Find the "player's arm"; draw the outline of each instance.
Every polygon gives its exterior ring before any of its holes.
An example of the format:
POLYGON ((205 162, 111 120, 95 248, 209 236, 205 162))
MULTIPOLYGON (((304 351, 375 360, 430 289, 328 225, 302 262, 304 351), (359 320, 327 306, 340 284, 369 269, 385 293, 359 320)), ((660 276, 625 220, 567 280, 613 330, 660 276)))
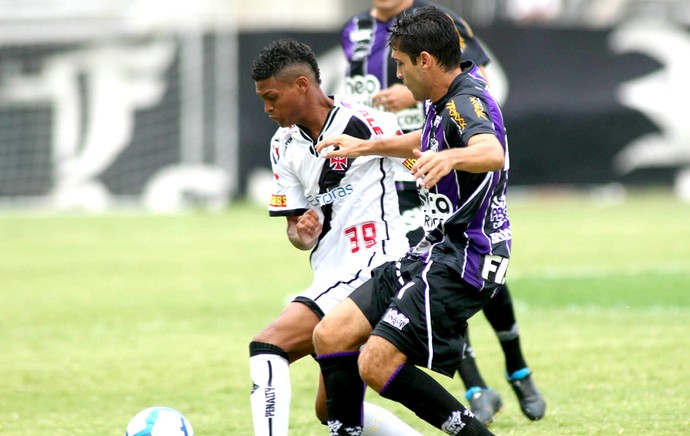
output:
POLYGON ((352 158, 361 156, 372 155, 406 158, 414 158, 413 150, 420 150, 421 130, 417 130, 406 134, 367 140, 357 138, 347 135, 336 135, 325 139, 319 142, 316 146, 317 153, 322 153, 323 158, 336 157, 347 157, 352 158), (325 151, 327 147, 334 147, 325 151))
POLYGON ((322 225, 319 220, 318 215, 313 209, 309 209, 302 216, 287 216, 287 236, 292 245, 301 250, 309 250, 313 248, 322 230, 322 225))
POLYGON ((410 170, 416 179, 422 179, 421 184, 428 189, 432 187, 444 176, 455 170, 473 173, 480 173, 496 171, 502 169, 505 163, 505 154, 502 146, 495 135, 489 133, 475 134, 468 140, 467 147, 453 148, 439 152, 427 151, 423 153, 419 149, 415 151, 416 162, 410 170))

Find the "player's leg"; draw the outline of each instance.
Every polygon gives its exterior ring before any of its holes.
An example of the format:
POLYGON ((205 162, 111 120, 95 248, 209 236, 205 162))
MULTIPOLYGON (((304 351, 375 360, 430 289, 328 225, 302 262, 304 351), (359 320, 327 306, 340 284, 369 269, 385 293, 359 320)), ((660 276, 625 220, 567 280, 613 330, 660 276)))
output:
POLYGON ((456 435, 493 435, 465 407, 433 378, 413 365, 406 363, 406 356, 392 344, 382 337, 372 336, 365 347, 359 360, 360 372, 365 382, 384 397, 399 402, 404 405, 430 424, 446 433, 456 435))
POLYGON ((317 357, 323 377, 325 390, 327 397, 328 425, 332 434, 361 434, 362 428, 362 405, 364 398, 365 386, 359 375, 357 360, 359 353, 359 348, 367 339, 371 331, 371 324, 354 302, 350 299, 346 299, 323 318, 314 331, 314 343, 317 353, 317 357))
POLYGON ((463 382, 466 390, 465 397, 469 404, 471 410, 482 424, 487 425, 492 422, 495 416, 502 407, 502 400, 499 394, 487 385, 480 373, 471 344, 468 330, 465 331, 464 340, 463 358, 458 369, 458 373, 463 382))
POLYGON ((532 377, 532 373, 527 364, 521 349, 519 332, 511 296, 508 288, 505 284, 488 303, 483 309, 486 317, 497 335, 505 357, 506 376, 518 398, 522 411, 529 419, 536 420, 540 419, 545 415, 546 405, 545 400, 537 388, 532 377))
MULTIPOLYGON (((480 310, 488 296, 473 289, 463 295, 455 295, 460 277, 448 268, 441 266, 439 283, 432 273, 427 276, 428 266, 420 262, 404 262, 400 270, 402 288, 395 275, 371 280, 387 290, 388 300, 395 295, 388 309, 370 308, 380 303, 380 299, 368 306, 360 293, 353 294, 351 306, 358 306, 367 311, 368 324, 373 324, 371 313, 383 315, 375 330, 376 335, 369 339, 357 366, 358 353, 353 348, 339 347, 338 342, 348 344, 348 337, 337 337, 329 344, 330 334, 339 335, 325 325, 323 330, 318 326, 315 332, 315 342, 318 352, 325 351, 331 353, 319 357, 329 399, 328 408, 331 434, 346 435, 361 429, 360 411, 363 395, 353 388, 362 375, 370 386, 386 397, 401 403, 431 424, 451 434, 491 434, 467 409, 430 376, 407 362, 407 354, 400 352, 400 343, 406 343, 406 351, 414 350, 415 362, 426 362, 436 371, 439 367, 423 358, 430 355, 429 344, 419 339, 431 335, 436 345, 436 336, 428 329, 433 325, 443 330, 444 334, 439 343, 447 344, 442 353, 445 366, 455 368, 459 365, 460 339, 468 317, 480 310), (430 282, 449 288, 440 301, 435 301, 433 310, 426 305, 430 282), (446 319, 442 314, 446 302, 455 319, 446 319), (387 339, 392 336, 399 339, 395 345, 387 339), (408 280, 422 270, 421 277, 408 280), (432 318, 428 319, 425 313, 432 313, 432 318)), ((365 318, 356 309, 351 311, 357 321, 365 318)), ((373 295, 386 295, 386 292, 374 292, 373 295)), ((453 369, 443 372, 452 375, 453 369)))
POLYGON ((312 333, 320 317, 307 305, 297 302, 291 302, 275 320, 254 337, 250 345, 250 372, 253 383, 251 402, 255 435, 260 436, 269 435, 274 436, 287 435, 288 431, 291 390, 289 364, 313 352, 312 333))
POLYGON ((430 376, 413 365, 421 365, 451 377, 460 364, 460 351, 467 320, 481 309, 490 295, 490 291, 482 292, 464 282, 456 271, 444 265, 432 262, 425 264, 418 263, 424 267, 394 295, 388 309, 373 331, 360 359, 360 372, 364 380, 373 388, 380 391, 381 395, 403 404, 432 425, 451 434, 491 434, 474 415, 430 376))
MULTIPOLYGON (((363 404, 363 436, 421 436, 421 434, 388 410, 378 405, 365 401, 363 404)), ((315 407, 318 419, 325 425, 327 424, 326 395, 322 375, 320 378, 315 407)))

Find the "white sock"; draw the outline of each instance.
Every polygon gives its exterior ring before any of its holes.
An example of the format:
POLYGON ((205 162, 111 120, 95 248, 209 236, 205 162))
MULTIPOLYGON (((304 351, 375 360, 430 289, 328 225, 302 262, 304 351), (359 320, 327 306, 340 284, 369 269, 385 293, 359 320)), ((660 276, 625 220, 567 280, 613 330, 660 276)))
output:
POLYGON ((363 402, 363 436, 421 436, 422 435, 385 408, 372 403, 363 402))
POLYGON ((250 396, 255 434, 257 436, 287 436, 288 432, 290 404, 291 400, 291 388, 289 368, 289 364, 287 360, 275 354, 261 354, 250 357, 250 373, 254 386, 250 396))

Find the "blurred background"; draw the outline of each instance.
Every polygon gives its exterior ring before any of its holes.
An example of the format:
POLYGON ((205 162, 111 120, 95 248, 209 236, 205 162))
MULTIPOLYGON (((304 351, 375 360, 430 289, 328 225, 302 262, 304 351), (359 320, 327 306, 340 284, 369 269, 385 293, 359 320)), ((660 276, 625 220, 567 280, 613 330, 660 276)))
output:
MULTIPOLYGON (((318 54, 326 92, 341 92, 346 65, 339 44, 339 30, 348 17, 371 6, 370 0, 265 0, 258 2, 227 0, 59 0, 0 0, 0 210, 61 210, 100 211, 128 208, 167 212, 190 208, 220 210, 241 199, 267 203, 267 185, 271 178, 268 155, 270 137, 277 126, 264 115, 249 74, 252 60, 269 41, 287 36, 309 43, 318 54)), ((679 199, 690 202, 690 129, 685 102, 690 101, 690 1, 684 0, 438 0, 466 18, 493 58, 488 70, 491 87, 502 102, 511 144, 512 185, 519 190, 557 192, 588 189, 616 200, 631 190, 658 187, 672 190, 679 199)))

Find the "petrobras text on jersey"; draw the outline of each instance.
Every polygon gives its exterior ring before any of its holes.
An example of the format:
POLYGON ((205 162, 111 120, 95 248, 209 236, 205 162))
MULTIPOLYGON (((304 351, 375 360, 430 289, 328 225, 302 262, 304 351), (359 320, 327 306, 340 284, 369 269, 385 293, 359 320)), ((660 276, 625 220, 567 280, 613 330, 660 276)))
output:
POLYGON ((322 194, 314 195, 310 195, 306 198, 312 206, 324 206, 330 204, 339 199, 345 198, 352 194, 354 189, 351 183, 346 184, 348 185, 343 186, 339 186, 322 194))

